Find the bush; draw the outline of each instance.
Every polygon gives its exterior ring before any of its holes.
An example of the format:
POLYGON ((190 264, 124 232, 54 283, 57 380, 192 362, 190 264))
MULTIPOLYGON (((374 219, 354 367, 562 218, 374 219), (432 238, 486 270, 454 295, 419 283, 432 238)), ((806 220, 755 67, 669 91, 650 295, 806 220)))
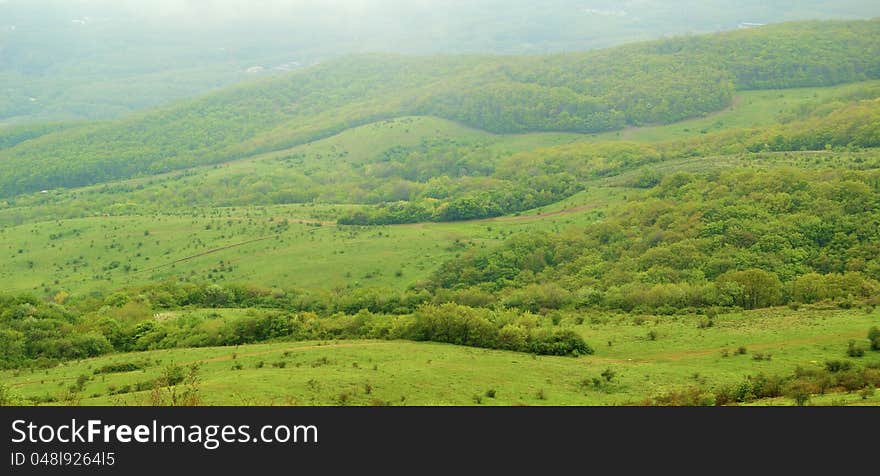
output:
POLYGON ((571 293, 558 285, 552 284, 533 284, 517 290, 511 293, 504 302, 505 306, 513 307, 533 312, 538 312, 547 309, 559 309, 571 303, 572 299, 571 293))
POLYGON ((148 365, 143 362, 138 363, 134 362, 127 362, 129 363, 110 364, 106 365, 95 370, 93 374, 124 373, 143 369, 148 365))
POLYGON ((419 308, 413 316, 413 320, 408 330, 408 338, 417 341, 430 341, 478 347, 499 348, 498 329, 488 319, 488 311, 452 304, 445 304, 440 306, 426 305, 419 308))
POLYGON ((541 329, 529 330, 523 325, 511 323, 504 324, 500 329, 495 320, 499 318, 486 309, 477 309, 450 303, 439 306, 433 305, 423 305, 414 314, 411 322, 402 329, 400 337, 417 341, 443 342, 458 345, 529 352, 541 355, 587 355, 593 353, 593 349, 576 332, 566 329, 541 329))
POLYGON ((606 381, 607 382, 611 383, 616 376, 616 372, 612 368, 607 368, 600 374, 606 381))
POLYGON ((4 384, 0 384, 0 406, 13 406, 21 404, 20 398, 16 395, 4 384))
POLYGON ((850 357, 859 358, 864 356, 865 350, 860 346, 856 345, 855 341, 850 341, 848 346, 847 355, 850 357))
POLYGON ((715 395, 698 387, 692 387, 687 389, 678 391, 673 391, 654 398, 651 403, 655 405, 666 406, 686 406, 690 407, 705 406, 711 406, 718 405, 715 395))
POLYGON ((776 376, 767 376, 760 374, 751 380, 751 384, 752 392, 756 398, 773 398, 783 396, 787 382, 787 378, 776 376))
POLYGON ((573 331, 566 329, 557 329, 550 331, 542 330, 534 333, 530 336, 529 343, 529 348, 533 353, 541 355, 554 355, 561 356, 572 355, 576 356, 593 354, 594 350, 584 341, 582 337, 573 331))
POLYGON ((871 343, 870 346, 871 350, 876 351, 880 351, 880 328, 876 327, 873 327, 869 330, 868 337, 871 343))
POLYGON ((834 360, 832 361, 826 361, 825 366, 826 370, 833 373, 841 372, 849 370, 852 368, 852 364, 850 362, 834 360))
POLYGON ((810 383, 802 380, 794 380, 786 389, 786 396, 794 400, 795 404, 802 407, 808 403, 812 395, 812 387, 810 383))

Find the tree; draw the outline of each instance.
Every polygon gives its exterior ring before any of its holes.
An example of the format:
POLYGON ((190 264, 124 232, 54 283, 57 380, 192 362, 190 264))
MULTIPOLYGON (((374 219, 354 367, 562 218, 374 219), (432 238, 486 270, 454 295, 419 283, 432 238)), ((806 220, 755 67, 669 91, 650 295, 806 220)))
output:
POLYGON ((25 337, 23 333, 13 330, 8 330, 4 329, 0 331, 0 368, 5 367, 12 367, 20 363, 25 358, 25 337))
POLYGON ((753 309, 777 305, 781 299, 782 284, 776 274, 758 269, 750 269, 743 271, 733 271, 725 273, 718 278, 717 283, 722 292, 730 292, 735 304, 747 309, 753 309))
POLYGON ((792 299, 797 302, 802 303, 811 303, 825 299, 828 295, 828 291, 825 278, 821 275, 817 273, 808 273, 797 278, 792 284, 792 299))
POLYGON ((210 285, 205 291, 204 299, 206 306, 217 308, 226 305, 229 299, 229 295, 228 292, 218 285, 210 285))

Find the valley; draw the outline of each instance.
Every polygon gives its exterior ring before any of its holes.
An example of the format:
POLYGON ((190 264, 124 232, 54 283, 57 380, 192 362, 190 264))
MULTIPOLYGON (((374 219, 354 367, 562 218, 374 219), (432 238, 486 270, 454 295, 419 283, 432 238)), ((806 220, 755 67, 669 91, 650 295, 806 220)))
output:
POLYGON ((880 69, 880 21, 791 22, 725 33, 666 39, 580 53, 513 56, 355 56, 239 84, 180 102, 109 120, 18 125, 0 130, 0 403, 32 405, 878 405, 880 380, 880 69))

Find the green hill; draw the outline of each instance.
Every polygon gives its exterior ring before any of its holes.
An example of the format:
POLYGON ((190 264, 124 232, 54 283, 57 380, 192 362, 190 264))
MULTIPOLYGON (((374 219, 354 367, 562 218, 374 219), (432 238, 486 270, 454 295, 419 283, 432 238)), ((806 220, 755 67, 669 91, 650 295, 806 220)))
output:
POLYGON ((526 57, 435 57, 365 56, 330 62, 286 77, 246 84, 153 112, 143 113, 118 121, 44 135, 0 152, 0 196, 6 197, 37 190, 79 186, 227 161, 303 143, 377 120, 411 114, 435 115, 489 131, 503 133, 537 131, 599 132, 658 122, 668 123, 716 112, 730 105, 735 89, 818 86, 878 78, 879 21, 790 23, 724 34, 651 42, 588 53, 526 57))
POLYGON ((877 21, 791 23, 722 34, 635 44, 597 52, 540 56, 357 56, 279 78, 265 79, 115 122, 26 125, 0 129, 0 404, 664 404, 876 404, 880 375, 880 300, 880 92, 877 21))

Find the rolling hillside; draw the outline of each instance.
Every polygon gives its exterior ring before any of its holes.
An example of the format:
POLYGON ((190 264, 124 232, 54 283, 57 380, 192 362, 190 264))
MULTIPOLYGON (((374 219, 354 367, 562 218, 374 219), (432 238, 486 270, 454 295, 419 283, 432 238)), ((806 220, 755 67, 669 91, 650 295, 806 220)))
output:
POLYGON ((412 114, 435 115, 489 131, 503 133, 537 131, 598 132, 657 122, 673 122, 722 110, 730 105, 735 89, 823 86, 879 77, 877 21, 793 23, 710 36, 691 37, 625 46, 596 52, 538 57, 425 57, 365 56, 330 62, 287 77, 238 86, 182 104, 104 124, 74 128, 38 137, 0 152, 0 196, 8 197, 26 192, 85 185, 145 174, 150 174, 227 161, 315 140, 373 121, 412 114))
POLYGON ((876 404, 880 375, 880 76, 880 21, 790 23, 721 34, 633 44, 600 51, 542 56, 356 56, 281 77, 264 79, 116 121, 18 126, 0 131, 0 404, 585 405, 876 404))

